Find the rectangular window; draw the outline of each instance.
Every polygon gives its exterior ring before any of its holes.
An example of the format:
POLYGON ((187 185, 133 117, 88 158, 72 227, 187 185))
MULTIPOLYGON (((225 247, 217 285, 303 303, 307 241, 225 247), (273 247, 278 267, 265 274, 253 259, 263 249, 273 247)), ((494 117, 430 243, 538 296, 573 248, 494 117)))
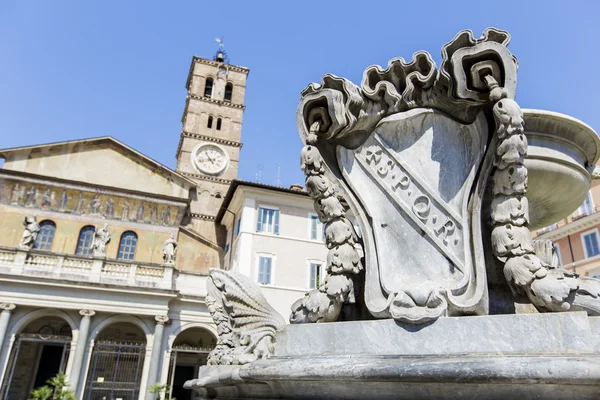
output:
POLYGON ((600 249, 597 230, 592 232, 588 233, 582 235, 584 245, 584 249, 586 258, 594 257, 600 253, 600 249))
POLYGON ((589 191, 584 201, 577 211, 578 215, 589 215, 593 213, 594 211, 594 205, 591 194, 589 191))
POLYGON ((279 233, 279 210, 261 207, 258 207, 258 214, 256 231, 261 232, 270 233, 278 235, 279 233))
POLYGON ((311 262, 309 265, 310 271, 309 289, 315 289, 319 287, 319 286, 322 282, 322 264, 320 263, 311 262))
POLYGON ((324 227, 320 220, 319 220, 318 216, 313 214, 314 215, 310 215, 309 223, 310 233, 310 239, 313 240, 323 241, 324 239, 324 227))
POLYGON ((237 237, 239 235, 241 227, 241 217, 237 219, 235 230, 235 236, 237 237))
POLYGON ((272 257, 260 255, 259 258, 259 266, 258 279, 258 283, 263 284, 271 284, 272 262, 272 257))

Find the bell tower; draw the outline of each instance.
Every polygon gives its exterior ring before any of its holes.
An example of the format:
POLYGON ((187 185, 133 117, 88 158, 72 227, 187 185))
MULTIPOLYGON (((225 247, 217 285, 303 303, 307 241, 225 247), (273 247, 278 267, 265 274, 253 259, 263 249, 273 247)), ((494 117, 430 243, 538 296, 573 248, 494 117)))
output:
POLYGON ((246 83, 249 69, 229 64, 222 42, 218 40, 221 45, 213 60, 194 56, 190 68, 186 85, 188 91, 182 119, 182 130, 176 156, 177 160, 176 171, 197 182, 197 193, 191 204, 192 222, 193 228, 199 233, 210 237, 215 230, 214 220, 232 180, 237 177, 239 154, 242 145, 241 141, 242 118, 245 107, 244 102, 246 83))

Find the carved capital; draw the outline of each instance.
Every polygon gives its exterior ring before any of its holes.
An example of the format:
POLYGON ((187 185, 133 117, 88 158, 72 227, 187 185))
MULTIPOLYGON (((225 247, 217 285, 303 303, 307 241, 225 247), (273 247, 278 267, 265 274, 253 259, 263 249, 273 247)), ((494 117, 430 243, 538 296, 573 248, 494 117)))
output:
POLYGON ((166 324, 169 320, 168 316, 164 315, 158 315, 154 317, 158 325, 162 325, 166 324))
POLYGON ((93 310, 87 309, 83 309, 79 311, 79 314, 85 317, 91 318, 91 317, 95 315, 95 311, 93 310))
POLYGON ((16 305, 12 303, 0 303, 0 310, 4 311, 8 311, 9 312, 15 309, 16 307, 16 305))

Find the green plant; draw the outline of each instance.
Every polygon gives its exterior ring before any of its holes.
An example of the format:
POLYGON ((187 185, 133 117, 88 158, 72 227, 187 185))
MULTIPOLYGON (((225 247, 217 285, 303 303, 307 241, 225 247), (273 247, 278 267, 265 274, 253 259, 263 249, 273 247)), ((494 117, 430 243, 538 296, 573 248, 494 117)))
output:
POLYGON ((165 384, 156 383, 151 385, 150 384, 149 391, 151 394, 159 395, 155 398, 157 399, 161 399, 161 394, 165 394, 164 400, 177 400, 168 394, 170 391, 170 386, 165 384))
POLYGON ((66 377, 63 373, 59 373, 54 377, 48 380, 46 385, 33 390, 30 394, 29 400, 76 400, 75 394, 70 389, 66 377))

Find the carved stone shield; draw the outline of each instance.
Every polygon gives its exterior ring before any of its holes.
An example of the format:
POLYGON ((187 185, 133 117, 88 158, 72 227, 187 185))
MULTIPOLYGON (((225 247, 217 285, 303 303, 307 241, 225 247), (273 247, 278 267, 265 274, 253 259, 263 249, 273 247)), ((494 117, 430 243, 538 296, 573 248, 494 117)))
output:
POLYGON ((366 246, 367 265, 365 289, 365 300, 370 312, 377 316, 409 321, 423 321, 448 314, 484 312, 486 307, 485 285, 476 286, 477 276, 485 274, 484 262, 474 256, 481 250, 472 239, 473 217, 479 227, 479 211, 473 212, 472 194, 476 196, 475 189, 476 178, 482 163, 488 138, 488 126, 482 113, 472 124, 463 124, 433 109, 421 108, 392 115, 380 121, 364 142, 356 149, 337 146, 337 163, 345 181, 367 217, 368 226, 361 227, 366 246))

